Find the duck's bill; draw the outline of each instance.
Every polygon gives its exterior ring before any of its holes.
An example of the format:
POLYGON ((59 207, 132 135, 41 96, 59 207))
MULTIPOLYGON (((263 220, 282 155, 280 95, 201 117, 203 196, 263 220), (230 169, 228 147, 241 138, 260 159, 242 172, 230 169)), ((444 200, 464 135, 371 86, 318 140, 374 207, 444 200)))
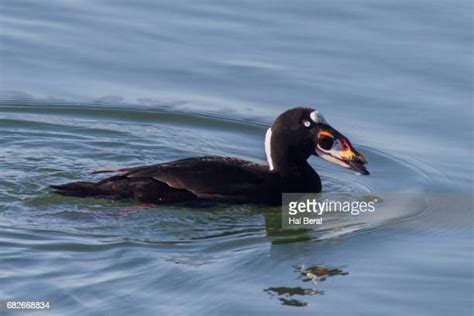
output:
POLYGON ((370 174, 363 162, 355 161, 348 161, 349 166, 350 164, 350 169, 360 173, 364 175, 368 175, 370 174))
POLYGON ((341 134, 328 126, 328 129, 322 130, 317 134, 316 145, 315 151, 318 156, 328 161, 345 168, 350 169, 361 174, 366 175, 370 174, 365 165, 367 162, 366 158, 361 154, 355 150, 349 140, 341 134))

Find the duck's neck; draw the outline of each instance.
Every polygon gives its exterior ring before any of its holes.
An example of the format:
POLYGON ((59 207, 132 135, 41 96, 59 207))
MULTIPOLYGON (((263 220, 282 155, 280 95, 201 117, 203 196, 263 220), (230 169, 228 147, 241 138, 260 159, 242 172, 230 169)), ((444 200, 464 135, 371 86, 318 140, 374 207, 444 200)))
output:
POLYGON ((278 174, 283 181, 282 192, 320 192, 322 187, 320 178, 316 171, 311 167, 307 161, 310 154, 299 151, 297 149, 290 146, 283 146, 288 143, 282 139, 276 140, 276 135, 272 135, 271 128, 266 133, 265 149, 270 171, 278 174))
POLYGON ((310 155, 302 152, 288 145, 289 142, 286 140, 284 136, 273 133, 271 127, 267 131, 265 139, 265 150, 270 171, 279 173, 283 176, 287 175, 290 169, 295 168, 305 168, 310 167, 307 161, 310 155))

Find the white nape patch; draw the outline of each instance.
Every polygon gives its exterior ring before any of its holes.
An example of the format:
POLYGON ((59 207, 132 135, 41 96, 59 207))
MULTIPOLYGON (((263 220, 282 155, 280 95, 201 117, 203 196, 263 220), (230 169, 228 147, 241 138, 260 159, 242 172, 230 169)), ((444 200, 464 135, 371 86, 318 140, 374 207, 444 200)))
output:
POLYGON ((323 115, 321 114, 317 111, 314 111, 310 113, 310 118, 316 123, 320 123, 327 124, 327 122, 323 115))
POLYGON ((268 129, 265 136, 265 151, 270 170, 274 170, 273 161, 272 162, 271 151, 271 142, 272 132, 271 128, 268 128, 268 129))

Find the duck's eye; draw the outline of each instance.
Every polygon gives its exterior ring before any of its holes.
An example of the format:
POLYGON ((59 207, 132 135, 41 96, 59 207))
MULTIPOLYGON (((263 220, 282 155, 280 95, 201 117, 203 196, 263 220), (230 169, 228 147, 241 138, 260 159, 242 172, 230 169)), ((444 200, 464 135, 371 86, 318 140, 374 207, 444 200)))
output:
POLYGON ((306 120, 305 121, 304 119, 303 124, 305 127, 310 127, 311 126, 311 122, 310 122, 306 120))
POLYGON ((319 138, 318 143, 319 147, 320 147, 324 150, 330 150, 334 144, 334 138, 327 136, 323 136, 319 138))

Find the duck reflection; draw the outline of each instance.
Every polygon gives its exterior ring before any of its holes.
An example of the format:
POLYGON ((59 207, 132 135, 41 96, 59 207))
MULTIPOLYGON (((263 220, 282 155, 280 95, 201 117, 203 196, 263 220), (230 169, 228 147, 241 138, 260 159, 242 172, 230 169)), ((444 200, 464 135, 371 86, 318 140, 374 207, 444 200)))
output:
MULTIPOLYGON (((308 303, 302 300, 294 298, 293 296, 308 296, 323 295, 324 291, 312 287, 308 288, 298 287, 290 287, 282 286, 278 287, 271 287, 264 289, 272 298, 276 296, 282 305, 300 307, 304 307, 308 305, 308 303)), ((329 277, 339 275, 344 276, 349 274, 349 273, 339 268, 329 268, 321 266, 311 266, 307 267, 303 265, 295 267, 295 272, 298 273, 299 279, 304 282, 310 282, 315 285, 326 280, 329 277)))

